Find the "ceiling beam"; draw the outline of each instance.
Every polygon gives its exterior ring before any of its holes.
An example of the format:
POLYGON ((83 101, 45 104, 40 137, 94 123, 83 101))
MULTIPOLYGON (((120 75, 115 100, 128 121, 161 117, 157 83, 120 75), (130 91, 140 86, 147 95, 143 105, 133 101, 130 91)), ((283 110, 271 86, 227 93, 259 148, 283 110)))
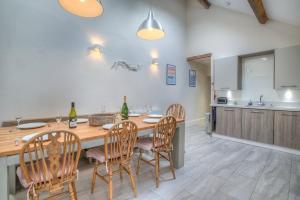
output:
POLYGON ((209 1, 207 0, 198 0, 202 6, 206 9, 210 9, 209 8, 211 5, 209 1))
POLYGON ((249 3, 257 19, 261 24, 265 24, 268 20, 268 17, 265 11, 264 6, 262 0, 248 0, 249 3))

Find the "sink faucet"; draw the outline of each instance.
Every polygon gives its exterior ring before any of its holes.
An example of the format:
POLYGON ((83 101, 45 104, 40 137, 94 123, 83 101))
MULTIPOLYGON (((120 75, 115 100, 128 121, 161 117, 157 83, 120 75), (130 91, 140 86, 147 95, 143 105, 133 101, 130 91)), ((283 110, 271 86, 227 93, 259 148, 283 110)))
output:
POLYGON ((260 95, 260 96, 259 100, 260 98, 258 105, 260 106, 264 106, 265 104, 266 103, 262 102, 263 95, 260 95))

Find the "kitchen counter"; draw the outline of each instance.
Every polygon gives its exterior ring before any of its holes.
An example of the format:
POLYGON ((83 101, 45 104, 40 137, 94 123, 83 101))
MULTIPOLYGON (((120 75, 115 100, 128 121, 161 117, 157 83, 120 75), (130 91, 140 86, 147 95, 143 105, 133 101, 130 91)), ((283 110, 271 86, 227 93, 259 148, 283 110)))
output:
POLYGON ((285 111, 289 111, 300 112, 300 107, 290 106, 273 106, 269 105, 263 106, 251 106, 239 104, 235 105, 236 104, 218 104, 214 103, 216 104, 211 104, 211 107, 231 107, 236 108, 253 109, 257 109, 270 110, 285 111))

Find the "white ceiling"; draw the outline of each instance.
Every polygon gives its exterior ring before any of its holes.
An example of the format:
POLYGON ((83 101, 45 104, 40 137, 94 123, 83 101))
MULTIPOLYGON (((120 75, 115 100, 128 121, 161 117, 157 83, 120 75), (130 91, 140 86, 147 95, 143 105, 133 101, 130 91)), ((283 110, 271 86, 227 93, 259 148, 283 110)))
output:
MULTIPOLYGON (((263 0, 264 6, 267 14, 269 18, 275 20, 297 26, 300 26, 300 0, 263 0)), ((248 2, 248 0, 209 0, 210 3, 229 9, 240 12, 252 15, 254 16, 253 12, 248 2)))

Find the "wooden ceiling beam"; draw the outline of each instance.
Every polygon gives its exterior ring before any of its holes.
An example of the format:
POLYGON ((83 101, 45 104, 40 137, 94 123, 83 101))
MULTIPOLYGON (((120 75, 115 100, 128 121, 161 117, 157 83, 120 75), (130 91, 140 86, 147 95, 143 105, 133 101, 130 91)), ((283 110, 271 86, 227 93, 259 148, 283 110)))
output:
POLYGON ((209 1, 207 0, 198 0, 202 6, 206 9, 210 9, 209 8, 211 5, 209 1))
POLYGON ((268 20, 268 17, 265 11, 264 6, 262 0, 248 0, 249 3, 257 19, 261 24, 265 24, 268 20))

